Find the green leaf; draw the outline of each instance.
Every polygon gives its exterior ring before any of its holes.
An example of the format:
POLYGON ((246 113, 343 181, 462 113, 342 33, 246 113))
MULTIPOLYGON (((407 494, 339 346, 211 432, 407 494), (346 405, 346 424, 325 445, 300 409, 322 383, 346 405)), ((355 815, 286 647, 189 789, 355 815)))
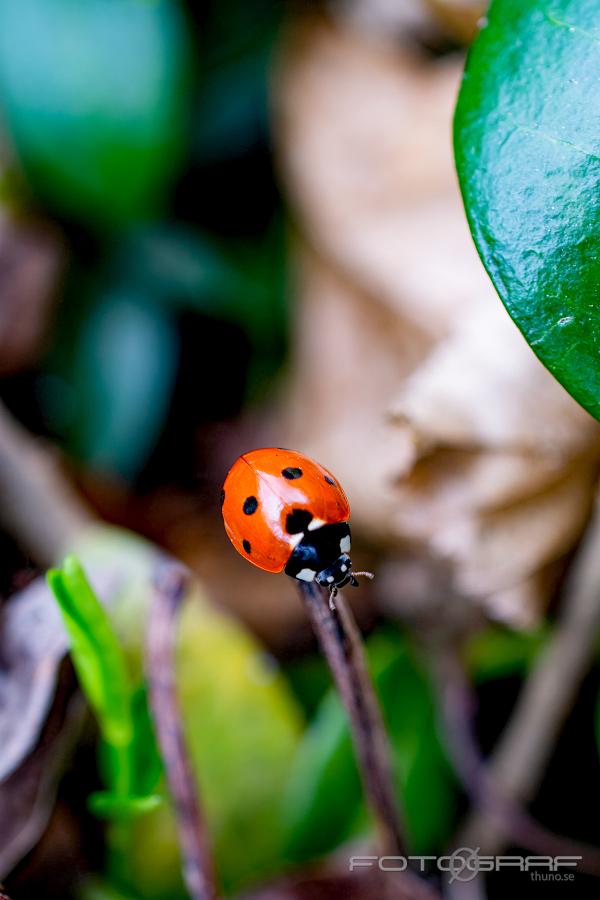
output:
POLYGON ((91 811, 99 818, 113 820, 131 818, 148 813, 158 808, 163 801, 161 796, 157 794, 151 794, 143 796, 124 796, 115 793, 102 791, 91 794, 88 800, 88 805, 91 811))
POLYGON ((139 292, 152 296, 177 308, 193 309, 207 314, 237 320, 246 304, 262 301, 262 292, 246 280, 230 257, 214 238, 193 229, 178 225, 164 225, 141 228, 128 235, 119 246, 112 265, 115 280, 134 285, 139 292))
POLYGON ((37 195, 60 212, 94 227, 118 227, 151 214, 163 205, 163 195, 181 159, 189 94, 190 55, 183 17, 175 0, 6 0, 0 4, 0 91, 4 123, 27 176, 37 195))
MULTIPOLYGON (((394 771, 398 797, 404 809, 411 849, 424 853, 441 848, 449 836, 455 808, 455 782, 437 736, 435 710, 428 682, 404 639, 395 632, 375 634, 367 644, 370 666, 382 707, 392 746, 394 771)), ((283 810, 287 857, 297 862, 324 855, 342 842, 359 827, 364 828, 366 813, 346 717, 332 689, 324 699, 295 756, 283 810)))
POLYGON ((126 285, 130 291, 140 296, 152 298, 159 303, 177 312, 183 309, 239 325, 250 339, 253 351, 248 381, 249 395, 256 394, 257 390, 270 382, 282 359, 287 325, 286 284, 286 254, 284 221, 277 215, 268 230, 258 238, 224 242, 198 230, 180 225, 165 224, 136 229, 121 242, 109 265, 110 283, 126 285))
POLYGON ((88 877, 78 884, 77 893, 77 900, 139 900, 139 898, 122 892, 106 880, 95 877, 88 877))
POLYGON ((202 164, 217 162, 246 155, 262 142, 268 142, 269 120, 269 87, 272 53, 282 19, 283 7, 268 0, 256 0, 250 5, 242 0, 230 0, 227 4, 215 4, 208 8, 200 40, 200 90, 193 145, 195 159, 202 164))
POLYGON ((336 693, 330 690, 322 702, 294 757, 292 771, 284 802, 283 815, 283 828, 286 835, 285 858, 294 861, 301 861, 323 855, 348 838, 351 833, 361 806, 361 784, 355 761, 346 718, 336 693))
POLYGON ((130 709, 130 690, 125 658, 106 612, 90 586, 76 557, 70 556, 65 559, 62 570, 49 570, 47 579, 60 608, 71 645, 71 657, 81 685, 97 718, 102 736, 112 747, 125 748, 131 743, 133 731, 130 709))
POLYGON ((163 766, 157 744, 149 708, 146 686, 142 685, 133 693, 131 707, 134 729, 134 735, 131 751, 132 757, 133 779, 132 790, 134 794, 145 796, 153 793, 159 784, 163 771, 163 766))
POLYGON ((532 631, 513 631, 497 626, 490 626, 472 637, 468 642, 465 649, 465 661, 471 676, 477 682, 497 679, 516 674, 521 675, 527 670, 544 644, 547 637, 547 628, 542 627, 532 631))
POLYGON ((457 169, 470 227, 480 256, 505 306, 536 354, 568 391, 596 418, 600 418, 600 150, 598 119, 600 111, 600 5, 594 0, 494 0, 485 26, 470 52, 455 115, 455 152, 457 169))
POLYGON ((178 337, 172 316, 146 296, 137 293, 126 286, 117 285, 100 296, 82 323, 70 367, 67 373, 73 392, 75 413, 67 431, 67 440, 72 451, 94 467, 115 471, 125 478, 133 478, 145 461, 159 434, 167 411, 175 378, 178 356, 178 337))

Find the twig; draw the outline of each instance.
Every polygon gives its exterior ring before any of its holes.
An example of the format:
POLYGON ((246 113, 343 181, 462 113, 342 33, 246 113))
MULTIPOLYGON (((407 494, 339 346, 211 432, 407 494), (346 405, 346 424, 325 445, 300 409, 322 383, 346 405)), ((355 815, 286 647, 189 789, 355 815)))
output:
MULTIPOLYGON (((448 643, 435 645, 431 652, 432 669, 437 685, 437 694, 440 700, 447 746, 453 761, 454 767, 474 805, 486 814, 505 836, 529 850, 542 855, 561 856, 580 856, 579 869, 600 876, 600 849, 556 834, 543 826, 513 799, 502 794, 490 776, 476 739, 473 727, 473 713, 475 706, 475 698, 457 653, 448 643)), ((480 846, 478 841, 465 846, 480 846)))
MULTIPOLYGON (((382 854, 405 855, 401 821, 393 785, 390 749, 379 705, 375 695, 367 668, 361 638, 353 616, 342 594, 338 593, 333 611, 329 606, 328 595, 312 583, 298 582, 300 593, 314 630, 331 671, 349 720, 356 756, 366 798, 378 827, 382 854)), ((398 896, 411 896, 413 900, 438 897, 437 893, 424 881, 411 872, 405 871, 395 879, 399 884, 398 896)))
POLYGON ((0 403, 0 494, 2 498, 0 513, 3 522, 14 536, 18 539, 39 565, 46 566, 55 563, 66 551, 70 542, 92 521, 91 515, 58 467, 55 453, 47 446, 27 433, 0 403))
POLYGON ((218 896, 207 827, 200 805, 197 786, 186 749, 176 688, 174 656, 176 644, 178 616, 187 585, 187 574, 177 565, 168 565, 159 573, 155 598, 150 615, 147 640, 147 670, 150 702, 158 740, 165 766, 168 783, 175 807, 180 846, 182 852, 184 881, 193 900, 215 900, 218 896))
POLYGON ((400 854, 404 852, 401 825, 394 792, 389 748, 380 711, 367 670, 360 637, 353 617, 341 593, 336 599, 336 608, 331 610, 323 592, 312 583, 300 582, 300 591, 312 624, 330 668, 348 715, 366 796, 377 822, 384 852, 400 854))
MULTIPOLYGON (((600 515, 597 509, 565 587, 563 611, 548 644, 536 660, 489 766, 489 777, 504 796, 520 803, 528 802, 538 787, 561 728, 570 710, 582 680, 594 658, 600 625, 600 515)), ((482 853, 495 854, 500 852, 504 841, 503 833, 485 812, 476 811, 469 819, 459 839, 468 846, 480 846, 482 853)))

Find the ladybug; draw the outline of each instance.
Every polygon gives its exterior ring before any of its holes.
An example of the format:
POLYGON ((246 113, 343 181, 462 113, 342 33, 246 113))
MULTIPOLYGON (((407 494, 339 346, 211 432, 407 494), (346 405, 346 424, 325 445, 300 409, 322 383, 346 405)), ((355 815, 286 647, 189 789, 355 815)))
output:
POLYGON ((242 454, 229 471, 221 492, 221 506, 226 532, 237 551, 250 562, 266 571, 278 573, 284 570, 287 575, 304 582, 316 582, 330 591, 330 605, 340 588, 348 584, 358 586, 357 574, 373 578, 372 573, 363 572, 353 573, 350 556, 351 536, 348 521, 350 512, 348 500, 341 486, 329 471, 316 462, 298 452, 279 448, 264 448, 242 454))

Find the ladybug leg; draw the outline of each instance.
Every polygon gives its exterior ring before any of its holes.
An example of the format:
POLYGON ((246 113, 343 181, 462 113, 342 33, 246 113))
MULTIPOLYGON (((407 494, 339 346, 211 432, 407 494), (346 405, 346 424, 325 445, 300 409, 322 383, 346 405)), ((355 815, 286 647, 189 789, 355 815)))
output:
POLYGON ((331 611, 336 611, 335 600, 339 589, 335 586, 330 587, 329 600, 329 607, 331 611))

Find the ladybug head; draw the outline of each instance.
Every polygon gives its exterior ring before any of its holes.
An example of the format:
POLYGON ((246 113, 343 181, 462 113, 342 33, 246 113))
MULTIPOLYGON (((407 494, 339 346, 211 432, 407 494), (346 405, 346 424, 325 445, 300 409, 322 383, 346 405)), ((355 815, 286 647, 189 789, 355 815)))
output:
POLYGON ((371 579, 374 577, 373 573, 364 571, 358 572, 353 572, 351 560, 347 554, 341 554, 333 564, 318 573, 315 579, 320 586, 328 588, 330 593, 329 604, 332 609, 335 609, 334 601, 339 589, 349 584, 355 587, 359 587, 358 576, 365 576, 371 579))
POLYGON ((331 589, 339 589, 350 583, 354 586, 358 586, 358 582, 352 573, 352 563, 350 557, 343 552, 332 564, 318 572, 315 579, 319 585, 331 589))

